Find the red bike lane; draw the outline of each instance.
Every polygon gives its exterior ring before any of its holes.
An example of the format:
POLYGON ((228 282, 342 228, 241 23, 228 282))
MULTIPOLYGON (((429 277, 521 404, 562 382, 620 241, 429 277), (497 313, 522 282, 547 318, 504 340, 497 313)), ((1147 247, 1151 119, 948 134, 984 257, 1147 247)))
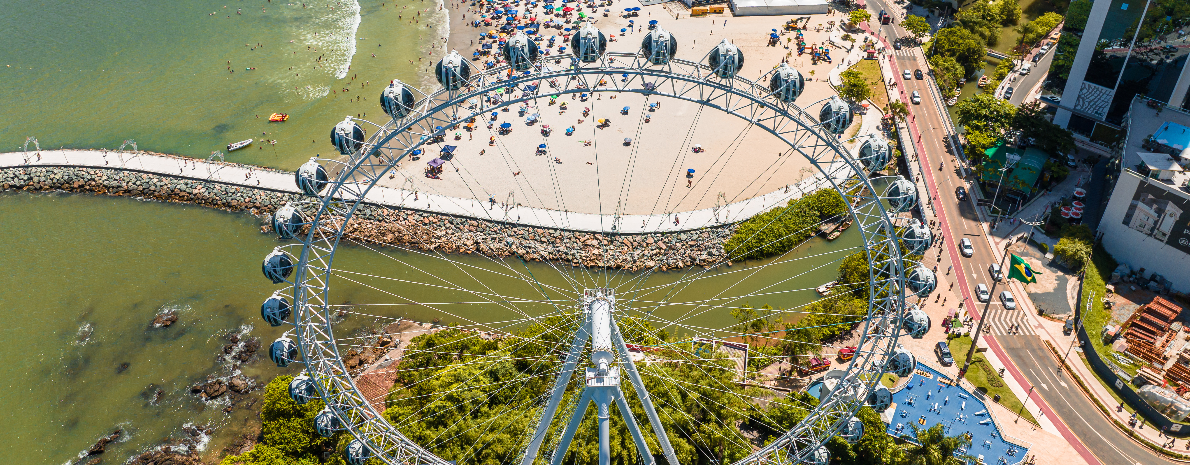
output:
MULTIPOLYGON (((1070 430, 1067 426, 1041 397, 1039 393, 1030 393, 1027 399, 1032 399, 1041 407, 1043 412, 1058 429, 1062 436, 1090 465, 1102 464, 1070 430)), ((911 137, 917 135, 912 141, 918 154, 929 195, 933 199, 940 199, 929 160, 921 140, 922 135, 917 126, 913 104, 908 104, 909 117, 907 122, 911 137)), ((992 335, 983 334, 984 339, 1020 386, 1032 386, 1006 354, 992 335)), ((933 202, 939 213, 938 217, 942 230, 952 234, 944 234, 943 241, 951 257, 959 256, 945 210, 945 206, 940 202, 933 202)), ((968 303, 968 311, 976 321, 982 319, 971 297, 970 289, 963 273, 955 273, 964 301, 968 303)), ((889 56, 889 64, 894 76, 902 102, 909 102, 902 77, 895 59, 889 56)), ((871 35, 878 37, 887 51, 892 49, 885 38, 871 33, 865 24, 862 28, 871 35)))

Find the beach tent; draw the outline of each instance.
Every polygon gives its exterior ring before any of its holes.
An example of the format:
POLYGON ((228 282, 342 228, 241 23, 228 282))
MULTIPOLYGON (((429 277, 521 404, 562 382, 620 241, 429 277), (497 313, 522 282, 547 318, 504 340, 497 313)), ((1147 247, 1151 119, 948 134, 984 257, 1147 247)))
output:
POLYGON ((509 123, 505 122, 500 125, 500 128, 505 129, 509 129, 512 127, 511 123, 509 123))
POLYGON ((457 148, 457 146, 451 145, 444 145, 441 150, 442 155, 443 154, 453 154, 457 148))
POLYGON ((435 168, 439 167, 445 163, 445 160, 443 160, 439 158, 435 158, 428 162, 428 166, 435 168))

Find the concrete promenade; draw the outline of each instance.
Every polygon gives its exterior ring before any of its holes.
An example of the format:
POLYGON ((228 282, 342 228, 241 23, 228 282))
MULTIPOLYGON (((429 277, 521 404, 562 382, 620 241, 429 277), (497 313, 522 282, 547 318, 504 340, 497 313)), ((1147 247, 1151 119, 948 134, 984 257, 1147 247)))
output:
MULTIPOLYGON (((366 194, 366 203, 499 222, 573 231, 619 233, 627 234, 687 231, 739 222, 821 188, 831 187, 825 175, 819 173, 792 186, 749 199, 720 207, 669 214, 615 216, 493 204, 483 199, 465 199, 376 186, 366 194)), ((293 173, 253 166, 142 152, 122 152, 99 150, 45 150, 34 152, 13 152, 0 154, 0 170, 27 167, 78 167, 132 171, 290 193, 298 193, 293 173)), ((839 162, 826 168, 839 183, 850 175, 850 169, 839 162)))

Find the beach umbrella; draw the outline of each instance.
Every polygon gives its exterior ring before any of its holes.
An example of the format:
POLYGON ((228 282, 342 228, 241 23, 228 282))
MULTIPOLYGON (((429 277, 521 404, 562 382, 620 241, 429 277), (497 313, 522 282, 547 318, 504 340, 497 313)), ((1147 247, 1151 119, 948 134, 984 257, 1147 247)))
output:
MULTIPOLYGON (((547 145, 545 144, 539 144, 538 148, 541 149, 546 149, 547 147, 547 145)), ((543 127, 544 129, 544 126, 543 127)))
POLYGON ((624 144, 626 145, 630 145, 632 140, 631 138, 624 138, 624 144))
POLYGON ((511 123, 509 123, 505 122, 507 123, 502 123, 500 126, 500 128, 504 129, 508 129, 512 127, 511 123))
POLYGON ((690 174, 694 174, 695 172, 695 170, 693 169, 687 169, 687 173, 690 174))
POLYGON ((623 33, 627 32, 627 29, 626 28, 622 28, 620 29, 621 33, 623 33))
POLYGON ((497 118, 499 116, 498 112, 492 112, 491 117, 493 118, 497 118))
POLYGON ((649 23, 650 25, 654 25, 658 24, 658 21, 656 20, 650 20, 649 23))
POLYGON ((415 156, 423 153, 422 149, 416 149, 412 151, 411 154, 415 156))

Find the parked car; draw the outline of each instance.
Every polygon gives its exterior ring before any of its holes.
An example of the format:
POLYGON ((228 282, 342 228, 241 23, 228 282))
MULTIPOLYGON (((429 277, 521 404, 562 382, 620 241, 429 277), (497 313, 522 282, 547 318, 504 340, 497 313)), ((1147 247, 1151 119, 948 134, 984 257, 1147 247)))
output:
POLYGON ((1022 76, 1027 75, 1031 70, 1032 64, 1030 63, 1024 63, 1020 69, 1018 73, 1022 76))
POLYGON ((1066 166, 1073 168, 1077 167, 1077 163, 1074 159, 1074 158, 1068 155, 1067 154, 1065 161, 1066 166))
POLYGON ((944 341, 939 341, 935 347, 935 352, 939 359, 941 364, 945 366, 951 366, 955 363, 951 352, 946 342, 944 341))
POLYGON ((1064 324, 1063 329, 1063 335, 1070 335, 1074 329, 1075 321, 1073 317, 1068 317, 1064 324))
POLYGON ((1005 308, 1011 310, 1016 309, 1016 303, 1014 297, 1010 291, 1006 290, 1001 292, 1000 299, 1003 304, 1005 308))
POLYGON ((903 72, 903 79, 908 80, 912 78, 912 74, 910 70, 906 69, 903 72))
POLYGON ((1039 52, 1033 56, 1031 60, 1033 63, 1037 63, 1043 58, 1044 54, 1044 52, 1039 52))
POLYGON ((916 79, 920 80, 924 79, 924 75, 922 71, 919 69, 914 70, 914 75, 916 79))
POLYGON ((994 263, 989 266, 988 270, 990 275, 994 280, 998 282, 1002 280, 1003 276, 1001 268, 999 264, 994 263))
POLYGON ((965 257, 971 257, 973 254, 973 247, 972 243, 969 238, 963 237, 960 242, 960 248, 961 254, 965 257))
POLYGON ((1012 95, 1014 90, 1013 87, 1007 87, 1004 93, 1004 98, 1007 99, 1011 98, 1012 95))
POLYGON ((967 198, 967 190, 962 186, 956 187, 955 193, 957 200, 961 201, 965 201, 967 198))
POLYGON ((977 297, 980 302, 987 302, 990 298, 990 292, 987 286, 979 282, 976 286, 975 290, 977 297))
POLYGON ((915 104, 920 104, 921 102, 921 96, 919 92, 920 91, 913 91, 910 98, 912 103, 915 104))

